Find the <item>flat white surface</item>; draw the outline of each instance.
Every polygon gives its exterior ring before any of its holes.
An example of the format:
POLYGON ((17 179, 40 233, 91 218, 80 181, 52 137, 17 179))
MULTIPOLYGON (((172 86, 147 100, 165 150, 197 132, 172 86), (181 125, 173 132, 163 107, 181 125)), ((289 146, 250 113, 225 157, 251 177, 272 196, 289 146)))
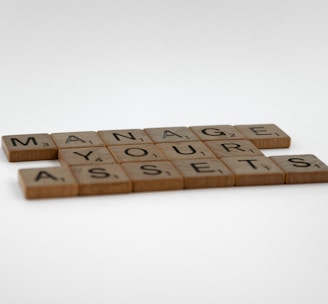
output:
MULTIPOLYGON (((292 136, 291 149, 266 151, 267 155, 312 153, 328 163, 327 131, 328 73, 328 1, 237 1, 137 0, 47 1, 0 0, 0 135, 29 133, 220 124, 275 123, 292 136)), ((189 303, 328 303, 328 184, 291 185, 162 192, 122 195, 29 201, 24 199, 17 182, 17 169, 57 165, 56 161, 8 163, 2 151, 0 155, 0 304, 70 303, 189 303)))

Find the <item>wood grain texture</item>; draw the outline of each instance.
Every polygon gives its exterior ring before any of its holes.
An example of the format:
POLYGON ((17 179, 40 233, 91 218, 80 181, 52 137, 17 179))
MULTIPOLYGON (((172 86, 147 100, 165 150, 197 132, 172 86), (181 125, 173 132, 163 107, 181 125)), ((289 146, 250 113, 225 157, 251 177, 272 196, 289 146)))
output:
POLYGON ((252 157, 234 157, 222 158, 222 160, 227 166, 234 173, 235 177, 235 186, 264 185, 283 184, 285 178, 284 173, 270 158, 263 156, 254 156, 252 157))
POLYGON ((59 149, 58 154, 58 158, 61 164, 70 166, 77 165, 103 164, 116 163, 115 159, 106 147, 90 147, 86 148, 75 148, 59 149))
POLYGON ((313 183, 328 182, 328 166, 324 163, 314 155, 310 154, 303 154, 301 155, 292 155, 276 156, 270 157, 285 173, 285 182, 288 184, 313 183))
POLYGON ((132 183, 123 170, 120 165, 116 164, 106 164, 102 165, 94 165, 72 166, 71 169, 78 182, 79 186, 79 195, 94 195, 107 194, 128 193, 132 191, 132 183))
POLYGON ((157 161, 155 162, 148 162, 126 163, 122 164, 123 169, 126 171, 133 184, 133 192, 151 191, 174 190, 183 189, 183 178, 169 161, 157 161))
POLYGON ((152 140, 154 143, 158 143, 173 142, 199 141, 199 139, 189 128, 185 127, 166 127, 162 128, 148 128, 144 129, 144 130, 152 140))
POLYGON ((217 159, 202 159, 174 160, 172 162, 184 179, 184 188, 189 189, 201 188, 220 187, 228 187, 234 185, 234 174, 227 167, 223 162, 217 159))
POLYGON ((61 149, 68 148, 77 148, 90 147, 105 146, 104 142, 101 139, 97 133, 93 131, 83 131, 81 132, 74 132, 54 133, 50 135, 57 146, 57 147, 61 149))
POLYGON ((72 173, 68 167, 50 167, 47 168, 23 169, 19 170, 19 181, 22 189, 26 198, 30 199, 45 198, 63 197, 76 196, 78 195, 78 186, 77 182, 72 173))
POLYGON ((216 158, 213 152, 203 143, 199 141, 193 142, 187 142, 165 143, 156 144, 162 152, 166 157, 166 158, 170 160, 177 159, 184 159, 207 158, 216 158))
POLYGON ((153 144, 137 144, 133 145, 120 145, 108 146, 108 148, 119 163, 130 162, 137 162, 150 161, 165 160, 166 158, 157 146, 153 144))
POLYGON ((291 139, 289 135, 287 135, 284 131, 274 124, 255 124, 253 125, 236 125, 235 127, 258 148, 261 149, 287 148, 291 145, 291 139))
POLYGON ((142 129, 126 129, 122 130, 102 130, 97 132, 106 145, 118 145, 133 144, 137 144, 152 143, 152 141, 142 129))
POLYGON ((2 137, 2 147, 9 162, 29 161, 44 160, 48 160, 57 159, 57 147, 49 134, 44 133, 40 134, 32 134, 10 135, 2 137))
POLYGON ((239 130, 231 125, 208 125, 206 126, 194 126, 188 127, 203 141, 218 140, 222 140, 233 139, 231 140, 240 139, 244 139, 245 137, 241 132, 240 134, 239 130))
POLYGON ((225 157, 246 156, 250 155, 253 156, 260 156, 264 154, 253 144, 248 140, 220 140, 218 141, 206 141, 204 142, 215 155, 219 158, 225 157))

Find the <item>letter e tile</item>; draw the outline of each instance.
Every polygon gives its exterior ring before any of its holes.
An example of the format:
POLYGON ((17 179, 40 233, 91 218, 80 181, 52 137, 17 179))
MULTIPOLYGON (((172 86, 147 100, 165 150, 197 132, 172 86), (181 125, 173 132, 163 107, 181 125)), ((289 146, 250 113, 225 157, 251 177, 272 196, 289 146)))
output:
POLYGON ((223 162, 217 159, 205 159, 193 159, 177 160, 171 161, 183 177, 184 179, 184 188, 188 189, 195 188, 223 187, 234 186, 234 174, 226 166, 223 162))
POLYGON ((245 137, 249 139, 257 148, 262 149, 284 148, 288 148, 291 143, 291 139, 289 135, 288 135, 282 130, 274 124, 256 124, 254 125, 239 125, 235 126, 241 133, 245 135, 245 137))

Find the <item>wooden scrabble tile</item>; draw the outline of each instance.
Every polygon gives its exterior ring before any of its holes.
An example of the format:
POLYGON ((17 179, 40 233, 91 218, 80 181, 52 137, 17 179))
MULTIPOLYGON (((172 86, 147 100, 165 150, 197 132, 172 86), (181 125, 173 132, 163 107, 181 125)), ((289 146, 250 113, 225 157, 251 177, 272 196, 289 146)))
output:
POLYGON ((232 157, 222 158, 222 160, 232 171, 235 175, 235 186, 257 185, 284 184, 284 173, 270 158, 263 156, 252 156, 250 157, 232 157))
POLYGON ((125 170, 132 181, 133 185, 133 192, 149 191, 172 190, 183 189, 183 178, 169 161, 157 161, 155 162, 148 162, 126 163, 122 164, 123 169, 125 170))
POLYGON ((220 140, 218 141, 206 141, 204 142, 213 152, 218 158, 227 157, 246 156, 250 155, 253 156, 260 156, 264 154, 253 144, 250 141, 246 140, 220 140))
POLYGON ((102 130, 97 132, 106 145, 116 145, 135 144, 152 143, 152 141, 143 130, 139 129, 128 129, 124 130, 102 130))
POLYGON ((328 166, 315 156, 310 154, 305 155, 294 155, 274 156, 270 157, 285 173, 285 181, 287 184, 310 183, 328 182, 328 166))
POLYGON ((240 139, 244 139, 245 137, 244 135, 239 132, 236 128, 230 125, 208 125, 206 126, 193 126, 189 127, 200 139, 204 141, 215 140, 240 139))
POLYGON ((86 148, 75 148, 59 149, 58 154, 58 158, 61 163, 65 165, 71 166, 76 165, 103 164, 112 163, 116 163, 115 159, 106 147, 90 147, 86 148))
POLYGON ((51 134, 52 138, 57 146, 57 147, 61 149, 68 148, 77 148, 88 147, 105 146, 104 142, 101 139, 97 133, 93 131, 88 131, 84 132, 73 132, 57 133, 51 134))
POLYGON ((189 159, 187 160, 173 160, 172 162, 184 179, 184 188, 190 189, 194 188, 225 187, 234 186, 234 175, 226 166, 223 162, 217 159, 189 159))
POLYGON ((144 129, 144 130, 152 140, 153 142, 157 143, 174 142, 199 141, 199 139, 189 128, 185 127, 169 127, 165 128, 148 128, 144 129))
POLYGON ((288 148, 291 143, 291 138, 282 130, 274 124, 255 124, 253 125, 236 125, 235 127, 258 148, 261 149, 284 148, 288 148))
POLYGON ((207 158, 217 158, 209 149, 205 144, 199 141, 198 142, 187 142, 165 143, 161 143, 157 145, 163 153, 169 160, 176 159, 184 159, 207 158))
POLYGON ((79 185, 79 195, 94 195, 105 194, 124 193, 128 193, 132 191, 132 183, 123 170, 120 165, 116 164, 106 164, 102 165, 94 165, 72 166, 71 169, 77 180, 79 185))
POLYGON ((10 135, 2 137, 2 146, 4 151, 7 158, 10 162, 30 161, 41 160, 48 160, 57 159, 57 148, 49 134, 24 134, 22 135, 10 135))
POLYGON ((108 146, 108 148, 114 156, 116 160, 120 163, 127 162, 134 162, 138 161, 139 162, 148 161, 165 160, 166 158, 158 148, 153 144, 139 144, 135 145, 122 145, 108 146))
POLYGON ((26 198, 30 199, 43 198, 65 197, 74 196, 78 196, 78 186, 77 182, 68 167, 52 167, 48 168, 23 169, 19 170, 19 181, 26 198))

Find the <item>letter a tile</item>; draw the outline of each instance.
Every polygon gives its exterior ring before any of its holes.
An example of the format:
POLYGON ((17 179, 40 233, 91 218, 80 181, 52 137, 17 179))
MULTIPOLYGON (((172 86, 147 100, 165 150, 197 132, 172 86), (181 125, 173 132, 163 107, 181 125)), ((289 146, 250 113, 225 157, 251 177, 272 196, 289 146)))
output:
POLYGON ((286 184, 311 183, 328 182, 328 166, 315 156, 310 154, 304 155, 293 155, 277 156, 269 157, 285 172, 286 178, 285 180, 286 184))
POLYGON ((97 133, 93 131, 88 131, 84 132, 73 132, 57 133, 51 134, 52 138, 57 146, 57 147, 61 149, 68 148, 79 148, 88 147, 105 146, 104 142, 101 139, 97 133))
POLYGON ((39 198, 50 198, 59 197, 78 196, 78 185, 73 175, 68 167, 51 167, 49 168, 23 169, 19 170, 19 181, 24 193, 26 198, 32 199, 39 198))
POLYGON ((2 136, 2 146, 5 153, 7 157, 10 162, 30 161, 41 160, 48 160, 57 159, 57 148, 49 134, 26 134, 22 135, 18 135, 2 136))
POLYGON ((147 133, 154 143, 176 142, 187 141, 199 141, 199 139, 189 128, 185 127, 169 127, 165 128, 147 128, 143 130, 147 133))

